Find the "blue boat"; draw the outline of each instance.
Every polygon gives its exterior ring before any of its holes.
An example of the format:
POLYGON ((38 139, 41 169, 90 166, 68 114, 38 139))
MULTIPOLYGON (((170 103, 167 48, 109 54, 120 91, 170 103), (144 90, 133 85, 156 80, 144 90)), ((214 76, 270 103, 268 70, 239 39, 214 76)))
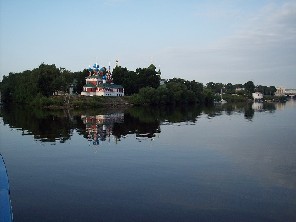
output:
POLYGON ((8 176, 4 160, 1 154, 0 155, 0 222, 9 222, 13 221, 13 217, 11 204, 10 195, 9 183, 8 176))

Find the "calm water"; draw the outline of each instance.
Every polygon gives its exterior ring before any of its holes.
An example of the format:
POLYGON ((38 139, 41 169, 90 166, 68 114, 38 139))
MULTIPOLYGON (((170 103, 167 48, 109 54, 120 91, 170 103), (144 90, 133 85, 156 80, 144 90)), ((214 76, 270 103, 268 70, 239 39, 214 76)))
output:
POLYGON ((229 105, 211 108, 151 109, 110 110, 107 112, 102 110, 59 112, 44 112, 21 107, 1 108, 0 129, 0 150, 6 162, 11 188, 11 196, 15 221, 177 221, 296 221, 296 101, 290 101, 285 104, 246 105, 229 105))

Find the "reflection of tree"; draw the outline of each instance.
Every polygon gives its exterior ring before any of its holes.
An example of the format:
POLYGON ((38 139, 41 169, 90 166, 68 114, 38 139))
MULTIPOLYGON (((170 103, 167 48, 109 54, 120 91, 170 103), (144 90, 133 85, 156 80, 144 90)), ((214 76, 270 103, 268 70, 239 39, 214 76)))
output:
POLYGON ((113 135, 117 137, 117 138, 121 138, 121 136, 124 136, 128 134, 147 135, 148 138, 154 137, 154 134, 160 132, 160 127, 159 129, 160 124, 159 120, 156 119, 151 116, 147 116, 142 119, 140 117, 134 116, 133 117, 131 113, 125 113, 124 118, 124 122, 122 123, 115 123, 113 129, 113 135), (145 121, 142 120, 144 119, 145 121))
POLYGON ((209 118, 222 115, 224 113, 227 115, 231 115, 235 112, 240 113, 244 113, 244 117, 249 120, 252 120, 256 111, 257 112, 268 111, 272 113, 276 110, 276 108, 275 104, 271 103, 260 103, 260 109, 259 109, 251 103, 229 103, 221 105, 217 105, 213 107, 205 107, 203 108, 203 112, 208 115, 209 118))
POLYGON ((152 122, 156 120, 160 122, 164 122, 164 121, 173 123, 184 122, 195 122, 197 117, 201 115, 202 109, 202 107, 198 106, 177 106, 179 107, 171 106, 165 106, 163 107, 158 108, 152 107, 154 108, 144 107, 132 107, 134 108, 128 110, 128 114, 129 113, 134 117, 136 117, 140 119, 140 121, 145 122, 152 122))
POLYGON ((264 103, 263 105, 263 109, 270 112, 271 113, 273 113, 276 109, 276 107, 274 103, 264 103))
POLYGON ((254 112, 255 112, 253 108, 252 110, 252 104, 247 104, 245 107, 244 117, 249 120, 252 120, 254 116, 254 112))
POLYGON ((64 142, 70 138, 72 132, 73 124, 69 119, 66 113, 62 111, 48 112, 28 107, 20 107, 15 106, 11 107, 3 107, 2 112, 3 120, 4 124, 9 124, 11 128, 21 129, 23 135, 29 134, 30 135, 34 135, 34 139, 40 140, 44 142, 54 142, 58 140, 61 142, 64 142))
POLYGON ((203 111, 205 115, 206 113, 210 119, 211 118, 217 116, 222 115, 222 110, 223 112, 222 106, 218 106, 214 107, 213 106, 211 107, 204 107, 203 111))
POLYGON ((169 107, 164 107, 159 108, 139 107, 134 107, 130 109, 125 112, 124 121, 122 124, 114 123, 113 134, 118 138, 119 138, 128 134, 136 134, 137 137, 143 137, 150 138, 155 137, 155 134, 161 132, 160 125, 165 122, 175 123, 182 122, 195 122, 197 118, 201 113, 202 111, 201 107, 169 107))
POLYGON ((174 109, 166 109, 161 119, 162 119, 162 121, 166 120, 169 122, 175 123, 184 122, 191 122, 195 123, 197 119, 197 117, 201 115, 202 111, 202 107, 200 106, 185 106, 183 107, 177 107, 174 109))
MULTIPOLYGON (((110 140, 113 135, 117 141, 129 134, 134 134, 139 138, 154 138, 156 134, 161 132, 160 125, 175 123, 189 122, 195 124, 199 116, 203 113, 210 118, 224 114, 231 115, 235 112, 238 113, 244 113, 244 117, 251 121, 255 113, 251 103, 247 104, 243 103, 239 104, 232 104, 228 103, 224 105, 209 107, 190 106, 178 107, 163 107, 159 108, 153 107, 133 107, 123 112, 119 111, 94 110, 80 111, 71 111, 66 110, 56 111, 50 111, 34 109, 27 107, 2 107, 1 112, 4 124, 8 124, 12 128, 16 128, 22 130, 22 135, 33 135, 35 139, 44 142, 53 142, 57 141, 64 142, 70 138, 74 129, 80 135, 96 144, 100 141, 110 140), (99 112, 103 115, 98 115, 99 112)), ((276 105, 268 103, 263 105, 263 111, 275 112, 276 105)))

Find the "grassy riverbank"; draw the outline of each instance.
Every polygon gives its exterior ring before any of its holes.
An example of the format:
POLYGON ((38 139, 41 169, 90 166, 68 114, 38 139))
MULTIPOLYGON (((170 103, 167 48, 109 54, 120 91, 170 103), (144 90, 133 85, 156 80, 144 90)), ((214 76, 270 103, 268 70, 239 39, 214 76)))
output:
POLYGON ((33 106, 37 106, 42 108, 51 109, 70 109, 93 108, 97 108, 118 107, 126 107, 131 106, 130 99, 130 98, 126 96, 124 97, 96 97, 98 96, 93 97, 77 96, 63 95, 65 96, 58 96, 44 97, 36 98, 32 103, 33 106))
MULTIPOLYGON (((138 95, 134 96, 114 97, 97 97, 99 96, 89 97, 77 95, 72 96, 68 95, 64 95, 62 96, 40 97, 35 98, 30 104, 30 105, 41 108, 50 109, 75 109, 80 110, 78 109, 93 108, 117 108, 115 109, 122 108, 126 108, 134 105, 138 106, 147 105, 158 105, 152 102, 148 103, 141 102, 140 104, 138 100, 138 95)), ((223 95, 223 97, 227 102, 232 103, 254 101, 249 99, 245 96, 241 96, 227 95, 223 95)), ((264 98, 264 101, 273 102, 283 102, 285 98, 282 98, 273 96, 264 98)), ((200 104, 201 103, 193 103, 196 104, 204 105, 204 103, 200 104)), ((154 96, 150 98, 155 100, 154 96)), ((188 103, 180 103, 184 105, 188 103)))

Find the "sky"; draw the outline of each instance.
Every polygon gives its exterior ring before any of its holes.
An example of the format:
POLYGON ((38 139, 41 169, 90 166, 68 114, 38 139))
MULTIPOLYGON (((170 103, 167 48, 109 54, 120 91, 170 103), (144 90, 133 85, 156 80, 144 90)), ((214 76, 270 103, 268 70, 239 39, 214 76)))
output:
POLYGON ((20 72, 37 68, 41 63, 52 64, 73 71, 81 71, 96 62, 101 66, 107 66, 111 61, 111 67, 115 67, 115 60, 119 59, 119 65, 126 67, 130 70, 147 67, 152 63, 161 69, 161 77, 166 79, 174 77, 197 81, 205 84, 209 82, 224 83, 244 83, 248 81, 253 81, 255 85, 278 86, 289 88, 296 88, 296 0, 148 0, 25 0, 0 0, 0 79, 11 72, 20 72))

